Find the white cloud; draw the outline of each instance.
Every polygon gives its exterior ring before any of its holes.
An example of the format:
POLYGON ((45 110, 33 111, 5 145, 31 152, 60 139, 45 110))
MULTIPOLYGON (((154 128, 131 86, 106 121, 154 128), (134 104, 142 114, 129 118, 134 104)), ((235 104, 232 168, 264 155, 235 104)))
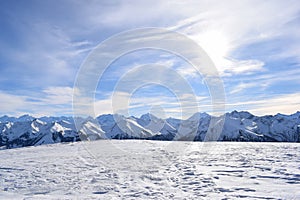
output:
MULTIPOLYGON (((107 1, 97 2, 69 2, 65 4, 71 4, 67 13, 73 20, 61 22, 57 19, 50 19, 45 17, 43 23, 30 19, 24 19, 27 28, 19 31, 24 37, 21 42, 24 46, 17 48, 3 48, 2 53, 21 64, 11 70, 11 77, 25 85, 37 85, 45 89, 40 92, 40 97, 23 96, 0 92, 1 113, 17 113, 26 111, 38 114, 42 113, 52 115, 58 113, 71 113, 72 95, 73 89, 69 87, 53 87, 59 85, 71 85, 65 82, 72 83, 77 69, 83 58, 93 46, 95 41, 99 41, 113 33, 130 28, 153 26, 166 27, 184 34, 199 43, 215 63, 221 75, 238 79, 240 75, 257 73, 249 78, 251 79, 235 86, 230 93, 236 94, 246 89, 255 87, 255 83, 266 86, 275 82, 292 81, 297 85, 300 76, 292 71, 285 72, 282 70, 276 73, 271 69, 267 72, 264 59, 265 54, 258 58, 239 58, 234 57, 237 50, 250 44, 263 42, 282 37, 289 40, 283 45, 279 42, 276 46, 284 46, 284 51, 265 53, 280 58, 297 57, 300 61, 299 28, 298 17, 300 9, 300 5, 297 0, 277 1, 243 0, 234 0, 227 2, 200 0, 189 0, 184 2, 176 1, 165 1, 137 2, 130 4, 124 2, 116 3, 107 1), (257 74, 259 72, 265 72, 264 76, 257 74)), ((265 112, 284 110, 283 108, 290 110, 297 108, 297 102, 291 105, 282 105, 277 108, 261 100, 253 103, 245 101, 245 105, 261 104, 266 106, 265 112)), ((95 106, 100 113, 107 113, 112 111, 109 99, 95 100, 95 106)), ((164 104, 169 103, 172 107, 172 102, 160 98, 135 100, 135 105, 164 104)), ((177 72, 185 78, 196 76, 196 71, 193 67, 177 66, 177 72)), ((292 97, 298 100, 297 94, 282 96, 268 100, 275 105, 284 103, 279 99, 292 101, 292 97)), ((183 93, 181 85, 176 76, 163 77, 165 81, 178 87, 183 93)), ((154 73, 149 70, 147 74, 138 73, 128 79, 137 79, 145 76, 150 81, 154 73)), ((170 67, 176 64, 173 59, 157 63, 170 67)), ((92 99, 81 99, 82 105, 90 103, 92 99)), ((264 107, 252 109, 262 113, 264 107)), ((114 71, 119 74, 124 72, 118 68, 114 71)), ((158 71, 156 75, 164 74, 164 70, 158 71)))
MULTIPOLYGON (((299 14, 300 6, 296 1, 290 1, 286 7, 287 2, 275 1, 262 2, 253 0, 255 1, 232 1, 228 2, 204 1, 192 1, 191 5, 198 8, 197 15, 191 16, 180 21, 170 29, 186 34, 196 41, 205 50, 215 63, 222 75, 226 75, 250 73, 264 70, 264 62, 262 61, 253 59, 249 60, 239 59, 230 56, 241 47, 253 43, 261 42, 273 39, 283 35, 286 38, 293 38, 299 41, 298 36, 293 35, 291 29, 299 29, 298 25, 289 23, 299 14)), ((287 49, 294 49, 294 42, 285 43, 285 53, 287 49)), ((284 55, 287 57, 292 55, 297 57, 300 56, 296 54, 297 50, 284 55)), ((271 54, 275 52, 264 52, 267 54, 271 54)), ((280 56, 281 52, 276 55, 280 56)))
MULTIPOLYGON (((243 91, 250 88, 258 88, 266 93, 267 91, 265 89, 279 83, 284 84, 296 84, 294 85, 300 84, 300 71, 299 69, 295 69, 293 70, 289 70, 281 71, 270 73, 266 73, 258 74, 254 76, 242 77, 243 78, 238 77, 234 77, 234 80, 232 80, 232 77, 227 77, 227 82, 230 82, 230 87, 229 94, 235 94, 243 91), (236 84, 236 82, 237 81, 240 83, 236 84)), ((251 91, 249 91, 248 94, 251 94, 251 91)))
POLYGON ((52 105, 59 104, 69 104, 69 106, 72 102, 73 94, 73 88, 69 87, 50 87, 43 90, 43 93, 45 93, 45 97, 43 99, 44 102, 48 104, 54 104, 52 105))
POLYGON ((10 67, 13 72, 20 72, 18 73, 8 74, 13 78, 19 78, 23 86, 28 84, 41 87, 46 87, 63 84, 71 84, 76 74, 76 69, 80 64, 86 54, 92 47, 92 43, 86 40, 73 41, 69 35, 65 31, 46 22, 44 23, 39 23, 31 22, 27 25, 31 32, 23 32, 22 39, 23 40, 18 48, 9 47, 4 51, 6 58, 11 60, 12 64, 3 67, 10 67))
POLYGON ((1 91, 0 92, 0 110, 2 114, 14 114, 15 111, 18 111, 23 109, 26 104, 26 97, 22 96, 18 96, 14 95, 1 91))
POLYGON ((225 75, 228 73, 232 75, 233 74, 239 74, 248 75, 255 72, 261 72, 266 70, 263 68, 264 64, 264 62, 257 60, 230 60, 227 65, 226 64, 223 68, 223 74, 225 75))
POLYGON ((235 109, 243 109, 247 108, 246 110, 256 115, 265 115, 269 114, 273 115, 278 113, 287 114, 291 114, 300 111, 300 92, 295 92, 297 93, 286 94, 276 95, 269 97, 257 97, 257 100, 247 101, 247 100, 239 102, 229 103, 226 104, 226 106, 229 111, 235 109))
POLYGON ((33 96, 20 95, 16 94, 11 94, 6 92, 0 91, 0 113, 4 115, 7 114, 17 116, 24 114, 31 114, 34 116, 45 116, 68 115, 72 115, 72 104, 73 88, 69 87, 50 87, 37 94, 33 96))
POLYGON ((111 99, 104 99, 102 100, 96 100, 94 103, 94 112, 96 116, 103 114, 112 114, 114 113, 114 109, 113 108, 111 99))
POLYGON ((295 94, 280 95, 276 97, 272 98, 269 98, 265 100, 258 101, 256 106, 253 108, 249 111, 257 115, 262 115, 271 114, 273 115, 278 113, 287 114, 291 114, 300 111, 300 93, 293 93, 295 94))
POLYGON ((186 78, 192 78, 199 77, 200 75, 198 71, 194 67, 186 65, 182 65, 182 66, 176 68, 176 72, 177 70, 179 74, 186 78))
POLYGON ((229 92, 230 95, 238 93, 250 88, 257 87, 263 88, 267 86, 268 85, 260 85, 255 82, 245 83, 241 82, 243 83, 241 83, 237 85, 232 89, 229 92))

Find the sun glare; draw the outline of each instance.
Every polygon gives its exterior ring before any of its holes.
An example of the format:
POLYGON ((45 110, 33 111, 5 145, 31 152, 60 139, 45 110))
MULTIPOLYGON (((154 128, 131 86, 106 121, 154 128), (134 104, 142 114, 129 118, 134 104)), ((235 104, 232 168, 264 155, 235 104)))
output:
POLYGON ((199 34, 194 38, 198 43, 204 50, 213 61, 218 68, 226 63, 226 61, 225 57, 229 54, 230 48, 230 44, 228 40, 225 35, 222 32, 214 30, 216 31, 210 31, 204 32, 199 34))

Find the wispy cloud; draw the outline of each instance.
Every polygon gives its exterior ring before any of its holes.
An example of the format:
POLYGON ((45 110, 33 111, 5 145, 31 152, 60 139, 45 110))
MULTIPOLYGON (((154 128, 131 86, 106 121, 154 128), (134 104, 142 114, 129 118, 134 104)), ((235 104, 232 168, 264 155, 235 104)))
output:
POLYGON ((247 75, 252 74, 256 72, 261 72, 266 70, 263 68, 264 64, 264 62, 257 60, 230 60, 223 68, 224 70, 223 75, 226 75, 227 73, 230 75, 236 75, 240 74, 247 75))
POLYGON ((21 108, 22 110, 25 105, 26 107, 26 97, 22 96, 18 96, 14 95, 1 91, 0 92, 0 109, 2 114, 15 114, 19 112, 20 112, 21 108))
POLYGON ((0 111, 1 110, 0 114, 5 115, 5 114, 17 116, 24 114, 28 114, 29 113, 35 116, 42 116, 49 115, 49 116, 53 115, 54 116, 63 114, 68 115, 72 115, 72 106, 73 88, 67 87, 51 87, 43 90, 42 92, 35 96, 31 96, 11 94, 6 92, 0 91, 0 102, 0 111))
POLYGON ((266 87, 267 86, 266 84, 264 85, 259 84, 254 82, 246 83, 243 82, 239 84, 234 87, 229 92, 230 95, 238 93, 251 88, 258 88, 259 86, 259 89, 262 89, 266 87))
MULTIPOLYGON (((61 1, 59 6, 49 1, 31 1, 25 2, 0 2, 1 31, 0 42, 0 55, 1 113, 18 115, 24 113, 52 115, 72 114, 72 87, 79 67, 85 58, 97 44, 114 34, 125 30, 146 27, 161 27, 182 33, 198 43, 208 54, 214 62, 226 86, 228 106, 231 110, 243 104, 245 109, 250 109, 258 113, 271 113, 272 109, 276 112, 289 112, 297 107, 300 79, 299 63, 300 59, 300 36, 299 21, 300 5, 297 0, 277 1, 244 0, 244 1, 235 0, 227 2, 200 0, 176 1, 167 1, 135 2, 130 4, 123 1, 92 1, 88 2, 61 1), (295 102, 285 106, 282 99, 295 102), (250 101, 254 95, 257 101, 250 101)), ((155 79, 160 79, 156 83, 170 84, 172 91, 181 97, 181 101, 188 101, 186 96, 191 95, 195 89, 197 102, 202 102, 201 110, 210 110, 209 98, 202 99, 200 93, 209 94, 201 76, 207 73, 204 69, 202 74, 198 74, 197 70, 177 57, 166 53, 155 54, 142 52, 132 55, 125 55, 114 63, 112 68, 107 71, 106 79, 100 83, 97 99, 80 99, 82 104, 94 102, 97 114, 106 113, 113 111, 110 99, 107 95, 126 74, 126 88, 118 88, 115 92, 127 92, 130 88, 135 87, 134 80, 139 81, 140 86, 145 85, 155 79), (153 70, 141 70, 139 74, 131 69, 150 63, 166 67, 153 70), (187 92, 182 85, 183 81, 193 89, 187 92), (166 69, 174 71, 168 74, 166 69)), ((175 114, 177 109, 176 103, 158 94, 162 98, 134 97, 131 102, 133 107, 142 110, 142 106, 163 104, 166 110, 175 114)), ((96 70, 91 72, 89 78, 99 76, 96 70)), ((175 40, 168 40, 169 44, 175 46, 179 44, 175 40)), ((131 41, 144 39, 135 36, 131 41)))
POLYGON ((23 32, 24 36, 24 40, 17 49, 10 47, 5 49, 4 55, 6 60, 9 60, 9 64, 3 64, 1 71, 11 78, 4 84, 8 84, 18 78, 22 85, 27 85, 30 83, 31 86, 40 87, 38 86, 45 87, 53 85, 68 84, 72 83, 76 74, 76 69, 80 64, 84 57, 91 48, 91 43, 85 40, 79 41, 74 41, 60 29, 47 23, 35 23, 33 24, 29 24, 30 32, 23 32))
POLYGON ((300 93, 293 93, 295 94, 278 95, 278 96, 269 98, 255 102, 257 106, 252 106, 255 108, 249 109, 249 110, 255 114, 259 115, 274 114, 272 115, 279 113, 286 114, 290 114, 295 113, 295 112, 300 110, 300 93))
MULTIPOLYGON (((279 37, 286 37, 293 38, 299 41, 298 36, 294 35, 292 29, 299 29, 299 24, 291 23, 298 16, 300 8, 299 4, 295 1, 290 1, 288 8, 283 11, 281 7, 286 7, 286 2, 275 1, 262 3, 257 1, 233 1, 229 4, 212 1, 210 2, 199 2, 199 14, 180 21, 171 29, 182 32, 188 35, 199 43, 213 60, 222 74, 230 75, 231 74, 241 74, 250 73, 263 70, 264 64, 264 60, 239 58, 233 56, 240 48, 255 43, 262 43, 279 37)), ((285 49, 294 49, 294 42, 291 41, 284 43, 285 49)), ((285 57, 294 56, 298 57, 295 50, 291 50, 294 52, 285 53, 285 57)), ((263 52, 271 55, 274 52, 263 52)), ((276 56, 283 56, 280 52, 276 56)))
POLYGON ((249 111, 256 115, 265 115, 269 114, 273 115, 279 113, 286 114, 290 114, 295 113, 295 112, 300 110, 300 93, 296 91, 296 93, 267 96, 267 97, 256 100, 247 101, 246 99, 242 99, 243 101, 228 103, 227 104, 227 109, 231 110, 233 109, 237 109, 244 110, 246 107, 248 111, 249 111))

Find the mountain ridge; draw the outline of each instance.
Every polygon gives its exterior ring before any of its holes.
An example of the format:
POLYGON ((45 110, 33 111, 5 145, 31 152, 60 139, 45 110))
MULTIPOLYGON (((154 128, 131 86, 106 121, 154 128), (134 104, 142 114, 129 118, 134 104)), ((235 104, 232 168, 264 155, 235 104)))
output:
POLYGON ((162 119, 149 113, 136 117, 133 116, 127 117, 117 114, 107 114, 101 115, 95 118, 89 117, 85 118, 81 117, 51 117, 51 116, 35 118, 29 115, 23 115, 19 117, 10 117, 6 115, 0 117, 0 148, 4 149, 55 143, 64 142, 73 142, 83 140, 112 139, 136 139, 159 140, 165 140, 170 141, 174 140, 197 141, 239 141, 262 142, 300 142, 300 111, 290 115, 278 114, 274 115, 256 116, 247 111, 234 111, 220 116, 212 116, 206 113, 196 113, 189 118, 184 120, 173 118, 162 119))

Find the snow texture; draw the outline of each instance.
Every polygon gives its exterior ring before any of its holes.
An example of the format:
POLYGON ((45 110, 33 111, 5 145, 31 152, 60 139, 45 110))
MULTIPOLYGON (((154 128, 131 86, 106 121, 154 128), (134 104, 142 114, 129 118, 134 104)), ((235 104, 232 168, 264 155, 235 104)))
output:
POLYGON ((98 140, 75 143, 46 145, 35 147, 12 149, 0 151, 0 199, 133 199, 234 199, 238 198, 251 199, 300 199, 300 193, 299 189, 300 183, 300 143, 274 143, 224 142, 200 142, 128 140, 98 140))

